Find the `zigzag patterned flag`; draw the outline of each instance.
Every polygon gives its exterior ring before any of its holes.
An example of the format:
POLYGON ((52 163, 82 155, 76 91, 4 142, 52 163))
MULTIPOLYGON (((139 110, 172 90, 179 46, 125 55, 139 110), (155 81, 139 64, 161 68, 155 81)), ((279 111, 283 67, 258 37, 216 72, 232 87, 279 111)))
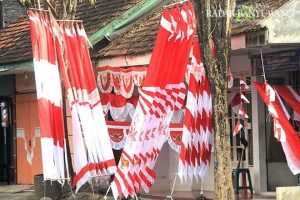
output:
POLYGON ((153 169, 161 149, 167 137, 166 130, 170 123, 173 111, 182 108, 184 102, 186 90, 183 81, 187 65, 196 27, 195 22, 194 10, 191 4, 187 3, 182 6, 182 8, 176 7, 169 10, 163 10, 160 26, 146 77, 141 88, 139 100, 133 120, 131 125, 126 143, 121 156, 120 163, 111 186, 115 200, 116 198, 123 195, 126 197, 133 196, 141 189, 148 192, 154 181, 156 175, 153 169))
POLYGON ((64 127, 62 101, 61 86, 56 54, 55 51, 54 38, 50 31, 51 27, 46 15, 29 10, 30 28, 32 47, 34 68, 37 94, 39 114, 41 138, 42 159, 44 179, 59 180, 65 180, 65 165, 64 148, 65 144, 64 135, 64 127))
POLYGON ((212 106, 212 100, 209 85, 201 59, 199 45, 197 40, 194 41, 193 55, 191 63, 189 66, 189 82, 187 95, 186 110, 185 114, 181 148, 180 151, 180 157, 178 170, 178 174, 182 182, 186 181, 188 176, 192 180, 194 176, 198 181, 198 178, 203 178, 207 173, 210 162, 212 147, 213 149, 213 129, 212 106))

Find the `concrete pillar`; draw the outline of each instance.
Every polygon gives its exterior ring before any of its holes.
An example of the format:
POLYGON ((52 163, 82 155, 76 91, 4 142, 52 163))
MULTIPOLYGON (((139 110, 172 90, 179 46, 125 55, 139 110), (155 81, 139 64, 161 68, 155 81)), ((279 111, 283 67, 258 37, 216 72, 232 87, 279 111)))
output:
MULTIPOLYGON (((254 187, 255 193, 258 193, 267 191, 267 176, 266 155, 266 145, 265 126, 265 122, 266 118, 265 113, 265 109, 264 104, 256 90, 254 86, 253 85, 251 89, 252 117, 253 142, 253 147, 254 181, 254 187)), ((261 81, 260 77, 252 77, 252 81, 253 80, 261 81)))

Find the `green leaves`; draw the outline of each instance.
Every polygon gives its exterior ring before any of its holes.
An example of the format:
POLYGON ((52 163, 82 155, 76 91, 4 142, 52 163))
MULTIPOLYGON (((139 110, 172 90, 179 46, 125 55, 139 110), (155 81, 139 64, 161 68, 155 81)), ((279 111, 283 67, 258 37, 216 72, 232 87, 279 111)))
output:
POLYGON ((89 0, 90 5, 93 6, 95 5, 96 1, 97 0, 89 0))
POLYGON ((236 12, 234 16, 234 20, 239 22, 242 21, 249 21, 253 20, 258 16, 258 12, 257 8, 252 5, 248 6, 244 5, 242 5, 236 12))
POLYGON ((24 6, 28 7, 32 5, 33 5, 33 4, 32 0, 18 0, 18 2, 24 6))

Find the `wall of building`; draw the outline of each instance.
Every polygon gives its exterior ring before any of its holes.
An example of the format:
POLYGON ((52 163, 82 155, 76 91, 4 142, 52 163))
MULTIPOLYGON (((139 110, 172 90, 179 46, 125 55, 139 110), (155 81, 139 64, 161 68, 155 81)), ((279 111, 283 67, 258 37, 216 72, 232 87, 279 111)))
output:
POLYGON ((16 142, 17 153, 17 184, 33 184, 34 178, 35 175, 42 174, 41 148, 40 139, 40 133, 39 124, 38 109, 36 93, 35 88, 35 84, 34 73, 30 72, 15 74, 16 96, 16 137, 17 143, 16 142))
MULTIPOLYGON (((245 55, 232 55, 231 58, 230 68, 231 72, 233 75, 237 75, 242 77, 251 76, 251 60, 247 54, 245 55)), ((234 78, 236 78, 235 76, 234 78)))

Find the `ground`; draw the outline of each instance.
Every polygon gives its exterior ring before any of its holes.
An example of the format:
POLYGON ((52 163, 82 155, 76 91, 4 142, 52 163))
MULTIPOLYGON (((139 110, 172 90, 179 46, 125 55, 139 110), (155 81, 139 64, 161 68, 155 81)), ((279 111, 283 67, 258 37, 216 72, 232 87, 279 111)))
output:
MULTIPOLYGON (((33 186, 29 185, 1 185, 0 188, 0 200, 35 200, 34 195, 33 186)), ((237 200, 248 199, 264 200, 271 199, 276 199, 275 193, 274 192, 272 193, 268 193, 257 195, 252 196, 252 197, 248 194, 247 198, 241 194, 237 196, 236 197, 237 200)), ((185 200, 194 199, 198 196, 199 192, 175 192, 173 196, 174 200, 185 200)), ((84 199, 91 200, 104 199, 101 197, 103 196, 96 193, 85 192, 80 192, 82 193, 79 193, 76 199, 84 199)), ((147 196, 146 196, 142 194, 139 199, 144 200, 149 200, 158 199, 162 200, 167 198, 165 197, 169 194, 165 192, 157 192, 157 193, 147 196)), ((213 194, 210 192, 204 192, 205 197, 209 199, 213 199, 213 194)), ((72 200, 75 198, 70 195, 66 197, 65 196, 64 200, 72 200)), ((108 200, 112 200, 114 199, 110 196, 106 199, 108 200)), ((45 200, 50 200, 52 199, 45 198, 45 200)))

